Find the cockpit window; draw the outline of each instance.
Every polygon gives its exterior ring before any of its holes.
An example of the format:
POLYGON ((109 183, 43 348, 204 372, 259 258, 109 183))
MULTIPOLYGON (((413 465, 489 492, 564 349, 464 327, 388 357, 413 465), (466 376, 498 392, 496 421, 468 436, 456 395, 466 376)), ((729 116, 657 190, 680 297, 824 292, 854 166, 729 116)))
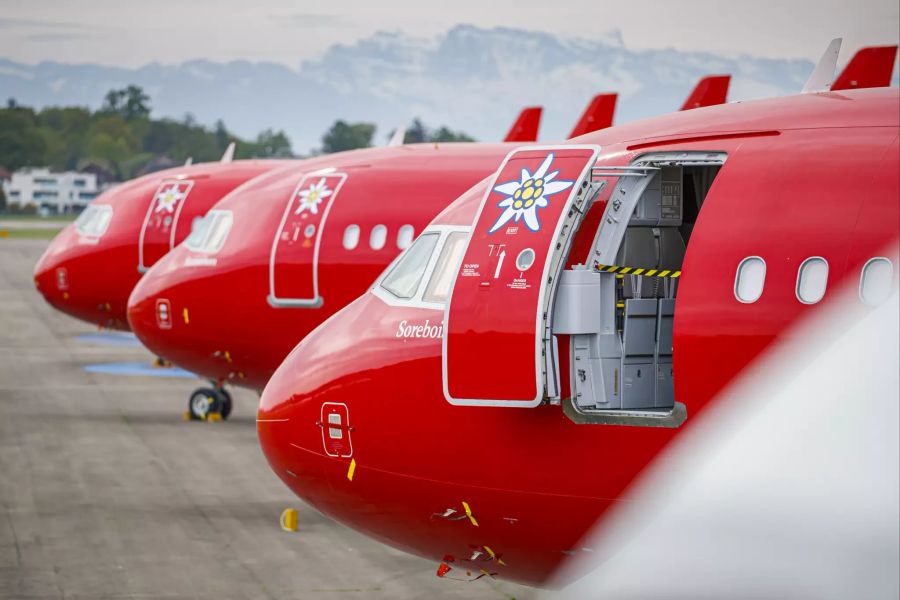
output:
POLYGON ((454 279, 466 247, 467 232, 452 232, 447 238, 423 297, 424 302, 446 303, 450 285, 454 279))
POLYGON ((90 204, 84 210, 75 221, 75 226, 78 233, 85 236, 98 237, 102 236, 107 230, 112 217, 113 211, 112 206, 108 205, 104 205, 90 204))
POLYGON ((437 233, 422 234, 406 251, 383 280, 381 286, 395 296, 402 299, 408 299, 414 296, 418 288, 439 237, 437 233))
POLYGON ((192 251, 207 253, 215 253, 223 247, 233 223, 233 212, 224 210, 212 210, 202 218, 195 221, 191 233, 185 241, 185 246, 192 251))

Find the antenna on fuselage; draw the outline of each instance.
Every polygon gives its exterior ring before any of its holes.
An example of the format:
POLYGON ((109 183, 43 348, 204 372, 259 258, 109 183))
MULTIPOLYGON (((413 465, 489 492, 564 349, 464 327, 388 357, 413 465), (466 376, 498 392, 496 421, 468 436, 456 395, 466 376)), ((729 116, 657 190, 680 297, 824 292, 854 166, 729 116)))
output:
POLYGON ((395 130, 387 144, 387 147, 403 146, 404 142, 407 129, 404 127, 400 127, 395 130))
POLYGON ((221 163, 230 163, 233 161, 235 149, 235 142, 230 142, 228 146, 222 156, 220 160, 221 163))
POLYGON ((842 42, 842 38, 835 38, 830 43, 825 52, 819 60, 814 70, 805 84, 801 92, 802 94, 812 93, 829 92, 835 77, 837 62, 842 42))
POLYGON ((185 167, 190 166, 191 166, 193 162, 193 158, 192 156, 188 156, 184 164, 185 167))

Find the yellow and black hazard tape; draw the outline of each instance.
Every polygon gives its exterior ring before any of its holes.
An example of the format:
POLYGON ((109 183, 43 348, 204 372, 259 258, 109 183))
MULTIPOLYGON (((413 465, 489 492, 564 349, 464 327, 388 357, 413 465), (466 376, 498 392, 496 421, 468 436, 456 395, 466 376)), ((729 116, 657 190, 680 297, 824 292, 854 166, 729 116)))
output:
POLYGON ((611 265, 603 265, 599 264, 595 267, 599 272, 612 273, 620 275, 636 275, 640 276, 677 279, 682 275, 682 270, 672 270, 654 269, 627 267, 611 265))

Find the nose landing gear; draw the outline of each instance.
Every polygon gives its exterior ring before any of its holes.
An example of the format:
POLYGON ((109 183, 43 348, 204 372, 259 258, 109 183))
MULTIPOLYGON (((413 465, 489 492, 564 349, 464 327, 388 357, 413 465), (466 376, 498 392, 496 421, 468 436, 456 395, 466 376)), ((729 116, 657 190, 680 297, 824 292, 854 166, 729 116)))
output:
POLYGON ((189 398, 188 409, 185 415, 186 419, 195 420, 223 420, 228 418, 232 411, 233 405, 232 398, 222 385, 215 385, 210 388, 199 388, 193 392, 189 398))

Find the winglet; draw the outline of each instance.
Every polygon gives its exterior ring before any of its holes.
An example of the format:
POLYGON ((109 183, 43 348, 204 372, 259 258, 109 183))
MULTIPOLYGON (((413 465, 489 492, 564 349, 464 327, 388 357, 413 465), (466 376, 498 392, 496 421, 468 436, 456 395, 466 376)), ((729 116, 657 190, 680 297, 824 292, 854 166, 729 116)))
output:
POLYGON ((835 38, 830 43, 824 54, 823 54, 811 75, 804 85, 801 93, 817 93, 830 91, 832 82, 834 78, 838 58, 842 42, 842 38, 835 38))
POLYGON ((839 90, 882 87, 890 86, 898 46, 892 46, 866 47, 858 50, 832 84, 830 90, 839 90))
POLYGON ((680 109, 682 111, 697 108, 716 105, 723 104, 727 101, 727 95, 730 83, 731 75, 713 75, 702 78, 696 85, 680 109))
POLYGON ((407 131, 405 127, 398 127, 394 132, 386 145, 389 147, 402 146, 404 143, 405 136, 407 131))
POLYGON ((569 139, 595 131, 607 128, 612 126, 615 110, 617 98, 617 93, 609 93, 595 95, 569 135, 569 139))
POLYGON ((539 128, 542 112, 542 107, 528 107, 523 109, 504 139, 505 142, 533 142, 537 141, 539 128))
POLYGON ((233 161, 235 148, 235 142, 230 142, 228 146, 222 156, 220 160, 221 163, 230 163, 233 161))

